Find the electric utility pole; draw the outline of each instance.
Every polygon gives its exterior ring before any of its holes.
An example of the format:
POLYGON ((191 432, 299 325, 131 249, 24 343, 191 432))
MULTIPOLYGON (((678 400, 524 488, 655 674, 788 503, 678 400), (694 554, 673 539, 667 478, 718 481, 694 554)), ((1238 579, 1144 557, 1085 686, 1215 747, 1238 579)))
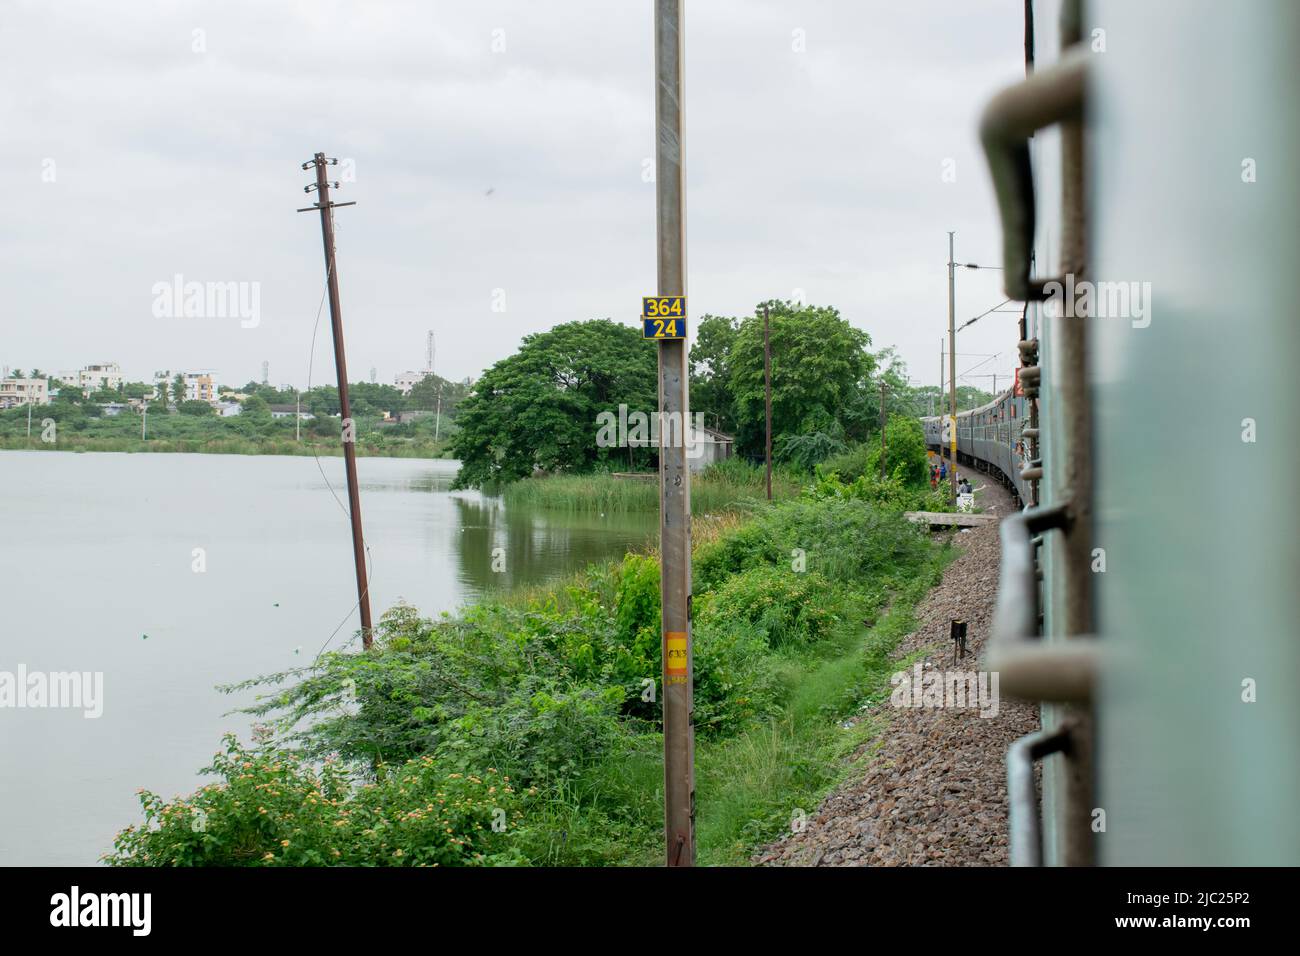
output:
POLYGON ((338 289, 332 211, 333 207, 354 205, 354 202, 332 203, 329 198, 330 183, 326 176, 326 166, 337 165, 337 159, 329 159, 319 151, 313 159, 302 165, 303 171, 315 166, 316 183, 303 188, 305 192, 317 191, 319 200, 312 206, 297 210, 301 212, 318 209, 320 213, 324 253, 327 267, 327 281, 341 417, 344 456, 346 470, 355 567, 363 645, 367 649, 372 645, 373 637, 361 520, 359 491, 355 453, 354 426, 351 415, 339 293, 338 289))
MULTIPOLYGON (((659 457, 660 486, 661 578, 666 864, 671 867, 695 865, 694 803, 693 660, 690 613, 691 577, 690 519, 690 475, 685 447, 689 438, 687 342, 684 338, 662 338, 658 343, 658 394, 661 417, 659 457), (680 422, 674 442, 672 432, 674 418, 680 422)), ((657 283, 659 296, 686 296, 683 136, 683 0, 654 0, 654 48, 655 62, 657 283)))
POLYGON ((880 385, 880 394, 881 392, 880 404, 881 448, 880 479, 882 483, 885 479, 886 471, 886 438, 885 431, 886 419, 885 404, 886 390, 887 386, 883 378, 880 385))
POLYGON ((768 500, 772 501, 772 423, 771 400, 771 365, 769 308, 764 304, 764 351, 766 423, 765 430, 766 494, 768 500))
POLYGON ((441 403, 442 391, 442 383, 439 381, 437 391, 437 400, 435 426, 435 443, 439 440, 440 430, 441 403))
POLYGON ((951 501, 955 503, 957 492, 957 403, 955 357, 955 265, 953 259, 954 232, 948 231, 950 252, 948 264, 948 306, 949 328, 948 338, 949 354, 950 404, 951 424, 949 476, 951 501))

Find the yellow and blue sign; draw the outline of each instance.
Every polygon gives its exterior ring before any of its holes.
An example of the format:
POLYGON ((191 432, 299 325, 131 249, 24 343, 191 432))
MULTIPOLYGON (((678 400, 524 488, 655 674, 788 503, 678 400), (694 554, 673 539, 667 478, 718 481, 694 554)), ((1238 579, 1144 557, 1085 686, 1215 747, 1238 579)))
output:
POLYGON ((647 339, 686 339, 686 296, 643 296, 643 337, 647 339))

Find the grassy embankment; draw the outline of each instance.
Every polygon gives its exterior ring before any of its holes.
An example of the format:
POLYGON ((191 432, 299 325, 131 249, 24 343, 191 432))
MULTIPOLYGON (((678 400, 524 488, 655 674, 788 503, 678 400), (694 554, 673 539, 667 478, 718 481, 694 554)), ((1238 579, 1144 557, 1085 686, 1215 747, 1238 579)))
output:
MULTIPOLYGON (((507 505, 546 510, 609 513, 656 511, 660 505, 657 473, 647 473, 642 477, 617 477, 609 473, 537 477, 514 482, 497 489, 507 505)), ((717 514, 755 505, 766 497, 764 470, 733 458, 691 476, 691 494, 692 514, 717 514)), ((797 495, 807 478, 785 467, 776 467, 773 473, 773 499, 785 499, 797 495)))
MULTIPOLYGON (((657 864, 662 852, 662 741, 659 706, 652 697, 660 674, 659 567, 653 553, 596 566, 560 585, 531 589, 430 621, 400 605, 384 616, 372 652, 327 654, 314 668, 256 679, 243 686, 275 687, 258 711, 275 719, 279 740, 245 747, 230 739, 210 769, 220 779, 181 801, 142 795, 148 826, 123 831, 110 863, 188 865, 657 864)), ((888 692, 889 652, 912 626, 912 610, 952 554, 900 516, 926 492, 822 480, 796 498, 702 520, 694 540, 695 705, 699 858, 705 864, 743 863, 754 847, 782 833, 848 770, 847 758, 880 731, 870 720, 844 728, 845 719, 888 692)))
MULTIPOLYGON (((40 415, 33 417, 30 438, 27 434, 26 412, 20 409, 0 413, 0 449, 87 452, 232 454, 243 455, 343 455, 338 419, 303 421, 300 438, 296 438, 294 420, 238 416, 230 418, 161 413, 149 414, 146 439, 141 437, 141 419, 134 411, 104 418, 92 417, 63 406, 50 406, 43 414, 60 414, 64 418, 47 431, 40 415)), ((356 447, 359 456, 444 458, 449 442, 449 425, 445 420, 438 441, 433 440, 433 424, 422 419, 412 423, 379 427, 377 419, 357 418, 356 447)))

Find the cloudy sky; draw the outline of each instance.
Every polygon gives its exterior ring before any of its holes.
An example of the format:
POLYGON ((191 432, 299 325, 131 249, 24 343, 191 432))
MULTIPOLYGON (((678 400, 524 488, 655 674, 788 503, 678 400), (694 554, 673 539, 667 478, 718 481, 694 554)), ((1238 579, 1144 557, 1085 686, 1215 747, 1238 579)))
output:
MULTIPOLYGON (((423 367, 427 329, 437 332, 439 374, 471 376, 516 349, 521 336, 565 321, 608 316, 635 326, 640 296, 654 291, 654 187, 643 174, 653 153, 652 0, 430 0, 275 0, 59 2, 0 0, 0 171, 7 188, 0 242, 0 365, 55 371, 114 360, 135 380, 161 369, 210 369, 231 385, 258 378, 267 360, 272 383, 305 384, 324 271, 317 215, 293 211, 309 202, 301 163, 318 150, 343 159, 349 176, 336 200, 359 203, 337 212, 339 267, 351 378, 391 382, 396 372, 423 367), (158 315, 155 285, 182 281, 258 283, 258 318, 158 315)), ((748 314, 762 298, 797 296, 836 307, 880 347, 895 344, 919 382, 936 383, 947 308, 947 230, 955 230, 958 261, 998 263, 994 200, 974 131, 980 108, 994 90, 1023 76, 1021 0, 687 0, 685 82, 689 300, 690 313, 748 314)), ((959 372, 1001 352, 973 373, 1009 373, 1015 361, 1015 316, 993 314, 959 336, 959 372)), ((1002 300, 999 273, 962 270, 956 287, 959 323, 1002 300)), ((332 378, 326 312, 316 350, 314 381, 332 378)))

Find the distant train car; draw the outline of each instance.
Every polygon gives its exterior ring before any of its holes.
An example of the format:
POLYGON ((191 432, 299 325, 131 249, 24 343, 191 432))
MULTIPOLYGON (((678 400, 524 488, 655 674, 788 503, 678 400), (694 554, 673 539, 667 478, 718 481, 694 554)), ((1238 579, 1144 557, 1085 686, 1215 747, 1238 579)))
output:
MULTIPOLYGON (((1008 488, 1022 503, 1028 501, 1031 488, 1025 475, 1027 464, 1025 455, 1026 401, 1012 389, 1001 394, 986 405, 958 413, 957 458, 958 463, 983 473, 1008 488)), ((928 449, 947 458, 950 450, 943 438, 943 417, 935 416, 921 419, 928 449)))

